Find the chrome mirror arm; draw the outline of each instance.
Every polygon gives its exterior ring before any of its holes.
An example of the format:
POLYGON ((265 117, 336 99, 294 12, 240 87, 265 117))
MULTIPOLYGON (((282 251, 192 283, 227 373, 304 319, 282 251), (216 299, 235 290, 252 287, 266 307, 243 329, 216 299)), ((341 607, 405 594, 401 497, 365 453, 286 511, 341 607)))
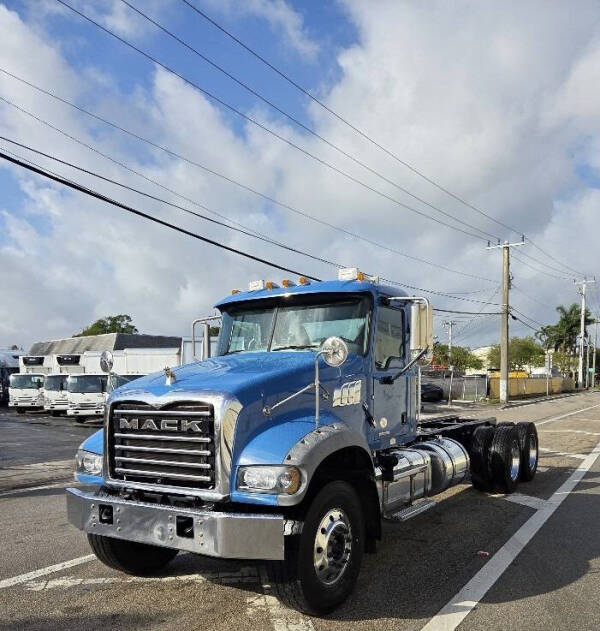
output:
POLYGON ((385 384, 392 384, 401 376, 407 371, 425 355, 428 352, 429 348, 428 346, 421 351, 407 364, 397 373, 395 375, 383 377, 380 379, 380 383, 385 384))

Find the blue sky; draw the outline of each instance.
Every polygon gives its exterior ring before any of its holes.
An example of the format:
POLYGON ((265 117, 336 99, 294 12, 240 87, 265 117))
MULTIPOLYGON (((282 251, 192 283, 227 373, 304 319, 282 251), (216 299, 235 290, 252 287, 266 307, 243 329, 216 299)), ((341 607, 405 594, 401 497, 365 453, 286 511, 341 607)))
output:
MULTIPOLYGON (((593 275, 600 177, 600 101, 595 85, 600 69, 600 16, 595 1, 582 1, 576 13, 559 1, 485 5, 465 0, 457 4, 380 1, 293 2, 284 0, 192 0, 196 5, 394 153, 501 222, 515 227, 574 268, 593 275)), ((449 230, 356 185, 231 114, 52 0, 0 3, 0 57, 5 68, 175 151, 237 179, 316 218, 366 238, 364 242, 236 189, 193 167, 140 144, 1 75, 0 94, 183 196, 292 246, 406 283, 463 298, 436 297, 437 307, 479 310, 482 299, 497 301, 498 258, 480 241, 449 230), (416 256, 456 271, 416 262, 416 256)), ((273 277, 273 271, 162 231, 10 167, 0 169, 0 269, 8 269, 6 299, 0 307, 0 346, 68 335, 94 319, 115 312, 130 312, 142 331, 181 335, 194 317, 204 312, 232 287, 242 287, 254 277, 273 277)), ((178 0, 130 1, 276 104, 404 188, 472 226, 508 239, 516 236, 448 196, 343 126, 178 0)), ((428 215, 436 212, 356 165, 291 124, 116 0, 70 0, 74 5, 195 82, 333 165, 428 215)), ((0 103, 0 119, 4 134, 177 203, 181 200, 0 103)), ((323 277, 332 277, 334 269, 199 221, 79 175, 85 183, 207 236, 323 277)), ((538 321, 552 322, 554 303, 577 301, 571 278, 560 281, 516 261, 512 269, 521 292, 515 306, 538 321)), ((497 324, 492 317, 470 327, 463 343, 473 346, 496 340, 497 324)), ((529 248, 538 269, 552 260, 529 248)))

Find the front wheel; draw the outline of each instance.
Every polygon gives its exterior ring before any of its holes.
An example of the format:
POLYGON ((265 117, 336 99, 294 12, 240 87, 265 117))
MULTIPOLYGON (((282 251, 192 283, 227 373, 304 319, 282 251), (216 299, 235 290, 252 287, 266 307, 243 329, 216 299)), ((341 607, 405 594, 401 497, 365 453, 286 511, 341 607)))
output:
POLYGON ((345 482, 337 481, 328 484, 317 494, 307 512, 302 533, 287 542, 285 561, 269 564, 269 574, 275 593, 287 605, 307 614, 324 615, 331 612, 345 601, 353 590, 360 570, 365 542, 365 530, 363 514, 359 500, 352 486, 345 482))
POLYGON ((178 550, 123 540, 88 533, 88 541, 93 551, 99 560, 109 567, 130 574, 143 576, 155 572, 169 563, 177 555, 178 550))
POLYGON ((22 408, 17 407, 16 410, 18 414, 24 414, 26 409, 22 408))

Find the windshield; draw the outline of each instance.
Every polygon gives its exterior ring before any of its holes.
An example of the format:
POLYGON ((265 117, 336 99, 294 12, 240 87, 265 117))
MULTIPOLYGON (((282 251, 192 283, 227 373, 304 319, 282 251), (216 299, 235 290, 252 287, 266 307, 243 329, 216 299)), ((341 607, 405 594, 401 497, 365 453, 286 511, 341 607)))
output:
POLYGON ((43 386, 44 382, 44 375, 26 374, 22 374, 12 374, 10 377, 9 386, 12 388, 37 388, 43 386))
POLYGON ((66 390, 67 380, 68 375, 52 375, 45 378, 44 384, 44 388, 49 391, 55 391, 66 390))
POLYGON ((69 376, 67 381, 68 387, 68 392, 73 393, 101 393, 105 391, 106 378, 105 376, 93 375, 82 375, 80 376, 69 376))
POLYGON ((111 374, 108 379, 107 391, 109 393, 123 385, 132 381, 146 375, 119 375, 111 374))
POLYGON ((367 348, 367 332, 370 309, 368 298, 354 298, 319 304, 305 304, 285 306, 274 306, 258 309, 249 308, 232 310, 223 314, 223 329, 219 344, 219 355, 241 352, 317 349, 324 340, 332 336, 339 336, 347 343, 350 353, 365 355, 367 348))

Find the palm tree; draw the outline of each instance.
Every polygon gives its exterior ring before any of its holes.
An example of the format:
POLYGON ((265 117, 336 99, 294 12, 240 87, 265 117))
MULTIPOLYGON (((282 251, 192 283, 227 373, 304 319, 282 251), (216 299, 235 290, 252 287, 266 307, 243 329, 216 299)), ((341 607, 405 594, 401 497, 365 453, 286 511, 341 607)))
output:
MULTIPOLYGON (((552 348, 556 351, 561 351, 574 355, 576 354, 577 342, 577 338, 580 332, 580 326, 581 308, 576 302, 567 307, 560 305, 555 308, 560 315, 559 320, 556 325, 548 325, 541 328, 537 335, 546 349, 552 348)), ((590 312, 586 308, 585 321, 586 327, 593 322, 590 312)))

